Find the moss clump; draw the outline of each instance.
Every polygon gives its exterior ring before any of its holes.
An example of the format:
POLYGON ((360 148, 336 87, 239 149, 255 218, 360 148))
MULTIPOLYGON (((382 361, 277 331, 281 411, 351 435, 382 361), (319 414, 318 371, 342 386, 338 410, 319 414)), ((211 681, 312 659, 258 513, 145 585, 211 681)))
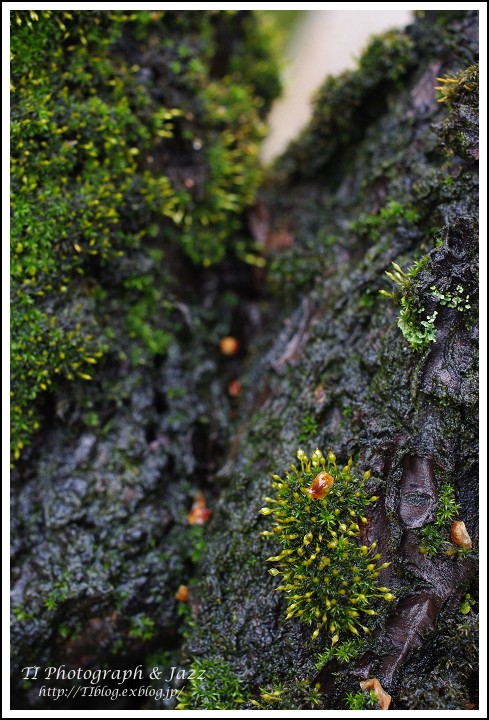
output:
POLYGON ((11 278, 12 298, 11 331, 12 401, 11 411, 13 456, 17 459, 24 444, 39 425, 35 404, 37 395, 51 386, 56 377, 91 379, 91 367, 106 347, 93 341, 94 321, 89 308, 72 301, 81 285, 87 261, 97 256, 109 260, 120 243, 120 211, 126 200, 136 171, 141 135, 138 121, 124 92, 125 80, 116 74, 107 57, 107 50, 114 39, 115 29, 111 13, 80 13, 24 11, 13 13, 11 42, 12 60, 11 166, 12 220, 11 245, 11 278))
POLYGON ((376 243, 384 233, 398 229, 401 223, 407 226, 415 224, 419 218, 418 212, 412 207, 406 206, 396 200, 389 200, 385 205, 378 213, 363 215, 357 220, 350 224, 351 231, 366 237, 376 243))
POLYGON ((420 307, 418 299, 412 288, 412 281, 427 262, 427 256, 422 260, 417 262, 405 272, 397 263, 392 262, 393 272, 386 271, 387 277, 397 284, 399 290, 397 295, 382 289, 380 293, 386 297, 399 299, 400 309, 398 326, 413 350, 419 350, 436 341, 436 334, 435 321, 438 313, 435 309, 431 315, 427 314, 424 307, 420 307))
POLYGON ((331 636, 332 646, 352 634, 369 633, 380 602, 395 600, 388 588, 379 586, 379 573, 391 563, 379 563, 381 553, 374 553, 378 543, 374 542, 369 546, 360 544, 361 525, 367 522, 365 515, 366 508, 378 500, 378 496, 369 496, 366 485, 371 472, 366 472, 361 480, 352 471, 352 460, 343 469, 337 466, 334 453, 329 452, 326 459, 318 448, 309 459, 301 449, 297 454, 301 468, 291 465, 292 473, 286 472, 285 479, 273 474, 273 487, 277 490, 276 498, 265 498, 271 506, 262 508, 261 514, 274 516, 274 530, 261 533, 266 537, 274 537, 280 542, 282 549, 278 555, 267 558, 277 566, 269 571, 273 575, 280 575, 283 583, 278 587, 288 595, 286 618, 298 617, 307 623, 316 625, 312 635, 313 640, 323 631, 331 636))
POLYGON ((358 693, 350 692, 348 693, 345 699, 346 705, 349 710, 378 710, 379 708, 378 700, 376 694, 372 691, 363 691, 358 693))
POLYGON ((436 88, 439 94, 438 101, 445 104, 449 110, 448 118, 444 122, 441 128, 441 136, 445 144, 448 156, 457 155, 472 164, 479 159, 479 67, 477 63, 453 73, 438 79, 440 85, 436 88))
POLYGON ((251 704, 259 709, 276 710, 315 709, 321 702, 320 684, 311 685, 309 679, 304 679, 290 685, 275 685, 272 687, 260 688, 260 700, 251 700, 251 704))
POLYGON ((386 275, 399 287, 396 295, 383 289, 379 291, 383 296, 397 299, 400 305, 398 326, 413 350, 421 350, 425 348, 431 343, 436 341, 437 334, 435 322, 439 312, 436 306, 456 309, 460 312, 471 310, 470 298, 463 286, 459 284, 450 289, 452 282, 450 277, 446 288, 440 289, 433 285, 429 286, 429 293, 423 293, 423 300, 415 283, 416 276, 429 264, 429 256, 425 255, 422 259, 414 263, 405 273, 397 263, 392 262, 393 272, 386 271, 386 275), (431 315, 426 309, 425 305, 430 306, 431 315))
POLYGON ((398 321, 398 326, 412 349, 419 350, 423 349, 431 343, 436 341, 436 334, 435 321, 438 314, 436 310, 431 314, 425 314, 425 307, 418 308, 411 305, 406 297, 401 297, 401 308, 398 321))
POLYGON ((452 484, 447 481, 443 481, 440 488, 435 518, 434 522, 427 524, 421 531, 421 540, 420 551, 430 557, 442 552, 449 555, 467 555, 469 550, 465 547, 458 547, 449 540, 451 523, 457 515, 460 509, 460 504, 456 502, 455 490, 452 484))
POLYGON ((142 613, 131 618, 131 627, 129 631, 129 636, 145 641, 149 640, 155 636, 155 622, 148 616, 142 613))
POLYGON ((344 72, 337 76, 329 76, 316 95, 314 102, 314 113, 310 124, 305 132, 289 148, 286 155, 279 160, 278 167, 303 177, 311 177, 327 164, 339 149, 347 147, 362 136, 369 123, 378 113, 383 102, 382 98, 389 86, 394 87, 401 86, 402 79, 413 66, 415 59, 412 40, 407 33, 400 32, 389 32, 382 35, 372 37, 365 52, 361 57, 356 70, 344 72), (358 112, 363 104, 361 118, 358 112))
POLYGON ((211 265, 230 252, 250 255, 246 240, 234 243, 243 207, 252 202, 260 179, 257 154, 264 129, 262 118, 277 89, 273 62, 267 63, 266 48, 253 14, 246 14, 245 30, 240 13, 176 12, 49 11, 14 11, 11 16, 12 89, 11 116, 11 191, 12 195, 11 280, 12 460, 16 460, 40 423, 38 398, 61 380, 90 380, 101 356, 113 345, 115 318, 127 312, 127 334, 137 340, 150 355, 164 354, 171 341, 171 333, 160 326, 161 308, 168 310, 167 290, 160 271, 167 250, 183 249, 195 264, 211 265), (218 45, 223 21, 237 43, 226 50, 218 45), (260 64, 260 87, 253 83, 253 61, 260 64), (217 55, 223 60, 216 71, 217 55))
POLYGON ((216 710, 239 709, 245 701, 242 686, 229 664, 222 660, 202 659, 193 662, 189 678, 186 685, 179 695, 179 703, 175 709, 182 710, 216 710))
POLYGON ((340 664, 345 665, 358 656, 366 649, 366 640, 363 636, 357 638, 349 639, 330 647, 325 651, 319 654, 316 661, 316 668, 320 670, 330 661, 334 659, 340 664))
POLYGON ((444 102, 451 106, 458 104, 470 94, 478 91, 479 85, 479 65, 473 65, 469 67, 461 70, 453 76, 449 75, 437 79, 441 84, 434 89, 439 90, 438 102, 444 102))

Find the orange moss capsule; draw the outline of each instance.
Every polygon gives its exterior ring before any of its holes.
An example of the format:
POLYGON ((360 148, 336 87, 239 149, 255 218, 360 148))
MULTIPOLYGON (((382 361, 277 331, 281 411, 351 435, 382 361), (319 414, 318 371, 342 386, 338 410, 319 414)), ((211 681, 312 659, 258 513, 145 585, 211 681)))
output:
POLYGON ((175 599, 180 602, 184 602, 184 603, 188 602, 189 593, 188 586, 184 585, 180 585, 176 593, 175 594, 175 599))
POLYGON ((196 495, 195 500, 190 511, 187 516, 187 522, 192 525, 202 525, 206 524, 212 515, 212 511, 207 507, 204 495, 200 491, 196 495))
POLYGON ((309 495, 314 499, 323 499, 329 491, 333 485, 334 481, 333 477, 324 471, 321 471, 315 478, 311 486, 308 490, 309 495))
POLYGON ((241 382, 238 379, 234 379, 229 382, 227 388, 228 390, 228 394, 232 397, 237 397, 240 395, 242 388, 241 382))
POLYGON ((360 686, 363 691, 367 691, 372 692, 376 695, 378 703, 380 710, 388 710, 391 703, 392 698, 382 687, 377 678, 371 678, 360 682, 360 686))
POLYGON ((460 547, 472 548, 472 542, 465 525, 464 521, 453 521, 451 526, 451 530, 450 537, 453 544, 460 547))
POLYGON ((232 356, 237 354, 239 350, 239 341, 235 337, 231 336, 222 337, 219 343, 220 352, 227 356, 232 356))

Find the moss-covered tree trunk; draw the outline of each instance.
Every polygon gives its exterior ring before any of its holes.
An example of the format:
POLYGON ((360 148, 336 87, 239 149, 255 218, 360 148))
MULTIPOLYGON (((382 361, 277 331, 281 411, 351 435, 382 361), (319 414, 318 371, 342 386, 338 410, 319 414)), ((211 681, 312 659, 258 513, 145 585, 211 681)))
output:
MULTIPOLYGON (((271 256, 271 278, 286 310, 266 320, 267 339, 254 343, 245 380, 252 391, 231 452, 218 478, 230 485, 221 497, 200 584, 192 594, 194 625, 187 644, 188 651, 217 681, 222 670, 213 671, 215 659, 227 661, 264 708, 311 707, 311 687, 320 682, 320 707, 345 707, 345 694, 360 692, 358 680, 376 677, 393 696, 396 708, 462 707, 474 701, 476 626, 474 614, 461 599, 468 593, 476 598, 476 554, 449 541, 452 520, 464 521, 473 544, 477 544, 477 81, 476 60, 477 25, 475 17, 433 16, 425 17, 405 34, 390 34, 372 42, 357 71, 328 81, 318 96, 311 125, 281 160, 250 221, 271 256), (283 477, 300 446, 308 455, 317 447, 334 451, 343 465, 352 455, 361 472, 371 468, 370 490, 380 497, 361 532, 393 565, 381 572, 378 585, 389 586, 397 598, 364 649, 346 665, 340 652, 330 653, 331 637, 326 627, 314 641, 300 617, 285 621, 285 593, 275 591, 280 579, 267 573, 266 557, 277 555, 277 540, 258 537, 273 525, 258 513, 271 489, 270 472, 283 477)), ((285 560, 289 578, 302 571, 303 556, 285 560)), ((305 555, 329 554, 324 539, 318 554, 315 536, 305 555)), ((315 588, 307 603, 320 603, 322 594, 315 588)), ((301 511, 293 504, 286 511, 298 520, 301 511)), ((333 567, 318 572, 321 584, 333 567)), ((379 600, 372 599, 368 607, 381 611, 379 600)), ((196 688, 197 705, 206 699, 196 688)), ((290 522, 279 536, 298 526, 290 522)))
MULTIPOLYGON (((360 708, 359 680, 378 678, 398 709, 462 709, 477 702, 477 540, 478 536, 477 331, 477 45, 477 13, 425 13, 405 33, 390 33, 372 41, 357 70, 327 81, 317 97, 312 123, 274 168, 247 222, 268 264, 249 273, 236 259, 199 273, 175 261, 174 273, 185 288, 175 293, 176 328, 169 349, 149 365, 129 369, 123 361, 101 367, 97 386, 83 394, 58 392, 50 426, 16 472, 14 510, 14 684, 21 688, 20 667, 65 663, 70 667, 145 667, 162 669, 166 678, 172 665, 199 671, 192 679, 153 683, 165 696, 118 702, 120 707, 172 707, 167 690, 183 687, 181 706, 193 708, 360 708), (274 526, 260 511, 272 490, 270 473, 283 477, 301 447, 309 456, 317 448, 334 452, 339 467, 353 459, 352 472, 361 478, 368 469, 366 488, 376 498, 360 527, 360 542, 374 543, 388 565, 377 578, 396 597, 386 606, 372 598, 368 607, 380 615, 363 645, 347 633, 335 642, 327 625, 311 640, 313 628, 296 616, 285 620, 286 597, 265 559, 278 553, 280 531, 269 538, 259 535, 274 526), (211 521, 190 525, 187 514, 199 491, 212 511, 211 521), (240 352, 226 356, 217 347, 224 335, 238 336, 240 352), (452 533, 453 521, 464 522, 470 540, 461 545, 452 533), (82 425, 87 408, 101 418, 101 427, 82 425), (174 599, 179 585, 190 586, 187 604, 174 599)), ((19 707, 53 707, 34 681, 17 693, 19 707)), ((291 554, 290 573, 295 578, 304 555, 291 554)), ((84 699, 89 707, 115 707, 112 701, 84 699)), ((333 569, 323 563, 318 572, 318 586, 333 569)), ((326 555, 305 542, 307 558, 326 555)), ((306 520, 316 534, 313 511, 306 520)))

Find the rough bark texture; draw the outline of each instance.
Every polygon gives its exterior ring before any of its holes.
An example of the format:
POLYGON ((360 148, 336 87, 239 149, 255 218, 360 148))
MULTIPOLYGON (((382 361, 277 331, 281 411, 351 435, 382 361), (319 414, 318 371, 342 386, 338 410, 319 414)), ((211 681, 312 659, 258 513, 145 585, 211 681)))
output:
MULTIPOLYGON (((249 707, 253 698, 269 709, 310 707, 310 687, 319 682, 319 708, 344 708, 346 692, 358 692, 359 680, 376 676, 393 698, 394 708, 462 708, 476 701, 477 613, 460 614, 460 601, 468 591, 476 599, 478 517, 477 350, 477 93, 473 73, 455 86, 443 104, 436 101, 437 77, 454 76, 477 62, 477 13, 428 13, 404 33, 392 33, 372 44, 357 70, 326 84, 317 99, 313 123, 278 163, 248 223, 269 257, 268 277, 227 267, 195 276, 196 294, 203 293, 205 305, 187 301, 179 339, 156 367, 126 376, 122 366, 103 369, 98 388, 89 390, 95 407, 111 407, 104 433, 78 433, 76 398, 59 397, 51 426, 13 480, 14 606, 29 605, 30 618, 13 622, 14 680, 18 684, 18 666, 66 663, 78 667, 192 664, 206 670, 206 684, 187 684, 188 707, 249 707), (296 619, 284 621, 285 602, 264 560, 277 548, 258 534, 270 525, 259 513, 273 472, 284 473, 300 446, 309 453, 316 447, 333 450, 341 463, 352 457, 359 470, 372 469, 371 490, 382 498, 371 514, 365 534, 392 563, 380 579, 397 596, 363 654, 344 667, 333 661, 320 666, 318 655, 330 646, 326 637, 311 641, 309 628, 296 619), (475 549, 466 554, 421 553, 423 527, 434 521, 440 487, 450 482, 475 549), (225 359, 202 341, 207 331, 216 340, 224 327, 240 337, 243 354, 225 359), (214 516, 204 528, 189 527, 185 518, 197 490, 204 490, 214 516), (385 275, 393 260, 404 270, 419 262, 393 300, 380 296, 379 289, 397 292, 385 275), (241 295, 238 309, 219 319, 219 301, 231 287, 241 295), (190 601, 183 618, 173 595, 181 583, 190 584, 190 601), (226 382, 239 374, 243 389, 239 402, 226 397, 226 382), (260 698, 260 690, 282 687, 281 701, 260 698), (58 591, 56 609, 45 608, 45 598, 58 591), (152 638, 144 638, 144 616, 151 619, 152 638), (403 334, 398 326, 400 310, 407 308, 403 334)), ((18 707, 48 707, 31 687, 18 692, 18 707)), ((164 702, 142 705, 132 707, 169 707, 164 702)))

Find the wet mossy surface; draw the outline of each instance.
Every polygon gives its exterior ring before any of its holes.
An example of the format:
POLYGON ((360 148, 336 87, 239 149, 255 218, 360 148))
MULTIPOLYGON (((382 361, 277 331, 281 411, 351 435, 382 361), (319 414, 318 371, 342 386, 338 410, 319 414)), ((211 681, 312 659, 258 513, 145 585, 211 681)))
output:
MULTIPOLYGON (((255 412, 237 434, 236 444, 222 473, 231 485, 219 502, 222 529, 212 540, 203 570, 194 628, 186 647, 191 657, 214 655, 230 660, 256 700, 264 684, 293 686, 298 679, 321 683, 322 707, 343 708, 347 692, 359 692, 358 680, 377 676, 393 697, 394 707, 409 707, 409 700, 396 701, 396 688, 403 684, 403 664, 420 645, 436 665, 434 649, 411 633, 412 625, 426 638, 436 635, 439 612, 450 614, 476 571, 476 556, 426 558, 421 554, 417 520, 445 480, 452 484, 471 538, 477 545, 477 167, 474 156, 461 155, 456 141, 446 142, 458 109, 437 102, 436 79, 472 65, 477 57, 477 19, 472 14, 442 24, 424 17, 402 35, 393 34, 372 43, 358 71, 326 83, 319 95, 312 124, 280 160, 261 198, 270 220, 269 238, 285 228, 293 244, 278 251, 270 246, 269 286, 280 299, 283 315, 274 317, 275 341, 267 345, 256 339, 255 352, 261 355, 247 369, 250 384, 257 389, 249 406, 255 412), (311 641, 309 629, 298 620, 280 621, 287 603, 275 589, 278 579, 267 577, 266 557, 278 549, 259 542, 259 531, 267 528, 258 512, 268 491, 269 473, 281 473, 293 459, 299 436, 305 452, 331 448, 344 464, 352 454, 362 469, 372 469, 372 491, 383 496, 381 507, 370 517, 369 539, 378 539, 383 558, 394 561, 383 582, 400 599, 363 656, 346 666, 333 662, 318 671, 314 663, 329 644, 311 641), (405 268, 418 260, 420 268, 412 285, 413 300, 430 312, 437 308, 436 341, 420 351, 412 348, 398 328, 399 306, 378 293, 390 287, 385 274, 393 260, 405 268), (430 289, 459 285, 467 289, 471 306, 465 313, 441 305, 430 289), (395 79, 385 66, 389 54, 378 49, 394 47, 395 79), (351 139, 338 134, 337 123, 347 123, 351 139), (433 477, 432 492, 422 485, 427 474, 433 477), (452 39, 463 36, 459 52, 452 39), (349 115, 353 102, 359 110, 349 115)), ((412 660, 412 675, 423 686, 421 667, 412 660)), ((472 683, 464 685, 465 702, 474 702, 472 683)), ((476 91, 469 94, 475 113, 478 101, 476 91)), ((453 647, 462 662, 464 649, 453 647)))
MULTIPOLYGON (((477 598, 477 179, 475 121, 479 101, 475 86, 438 103, 437 77, 452 77, 477 63, 477 13, 434 13, 418 18, 412 28, 374 40, 356 71, 328 81, 320 92, 312 124, 275 166, 260 194, 259 207, 266 209, 265 231, 259 234, 268 268, 252 270, 232 251, 214 268, 197 267, 181 250, 185 243, 165 252, 165 264, 151 256, 161 232, 117 261, 117 289, 111 279, 99 313, 113 334, 91 384, 59 383, 40 410, 44 425, 13 472, 13 676, 17 707, 50 707, 34 685, 22 688, 18 666, 65 663, 83 667, 153 665, 156 661, 175 666, 221 668, 226 677, 210 672, 203 687, 188 686, 187 707, 233 707, 271 709, 285 696, 288 708, 346 708, 346 694, 359 691, 359 680, 376 676, 393 698, 394 708, 461 708, 476 701, 476 611, 460 616, 459 603, 468 589, 477 598), (365 649, 348 664, 317 661, 331 645, 297 619, 284 620, 285 601, 264 560, 275 551, 259 535, 268 526, 259 511, 269 490, 270 474, 284 472, 300 444, 309 455, 316 448, 333 449, 340 464, 352 456, 359 472, 372 471, 368 489, 382 498, 368 514, 366 541, 377 540, 383 560, 393 561, 382 580, 398 599, 365 649), (421 554, 421 526, 435 519, 438 488, 449 482, 475 548, 465 557, 421 554), (378 292, 393 289, 386 275, 393 261, 403 268, 421 263, 408 291, 414 305, 436 315, 436 341, 414 350, 398 328, 399 304, 378 292), (128 333, 122 305, 134 290, 131 278, 151 275, 151 283, 137 288, 139 303, 153 302, 157 325, 144 312, 140 320, 165 331, 171 339, 153 350, 128 333), (189 526, 186 517, 199 490, 214 513, 205 527, 189 526), (471 300, 465 313, 443 304, 433 291, 452 292, 459 283, 471 300), (240 353, 230 358, 219 353, 218 340, 227 334, 240 338, 240 353), (189 603, 182 608, 173 597, 180 584, 190 584, 189 603), (238 399, 229 396, 226 383, 239 377, 243 389, 238 399), (276 248, 286 233, 288 247, 276 248), (120 278, 128 279, 121 297, 120 278)), ((180 167, 171 155, 161 161, 169 176, 180 167)), ((168 708, 168 701, 146 701, 130 707, 168 708)), ((170 106, 182 105, 178 86, 170 106)))
POLYGON ((232 334, 246 347, 245 327, 255 298, 250 264, 257 256, 242 219, 242 209, 252 202, 261 173, 257 157, 266 111, 279 88, 276 66, 251 12, 25 12, 12 13, 13 86, 12 91, 12 460, 12 655, 15 702, 24 707, 50 705, 29 682, 23 685, 19 669, 29 664, 130 665, 162 648, 169 652, 180 646, 183 621, 175 595, 179 585, 189 581, 205 549, 206 528, 188 525, 187 516, 198 491, 204 491, 210 505, 218 493, 211 484, 224 452, 233 403, 226 386, 236 375, 242 353, 228 359, 219 352, 219 339, 232 334), (249 72, 259 66, 255 81, 249 72))
POLYGON ((208 267, 230 256, 254 256, 239 215, 253 201, 261 175, 258 159, 259 143, 265 132, 263 118, 278 89, 275 64, 266 52, 266 42, 251 13, 75 11, 12 12, 12 94, 11 133, 12 155, 11 319, 12 333, 12 459, 17 461, 40 424, 37 404, 61 381, 90 381, 99 358, 125 340, 113 316, 124 314, 125 332, 142 346, 130 348, 132 363, 144 362, 144 355, 163 356, 171 342, 182 285, 192 285, 192 265, 208 267), (262 69, 254 83, 248 71, 255 64, 262 69), (233 42, 222 43, 222 36, 234 38, 233 42))

